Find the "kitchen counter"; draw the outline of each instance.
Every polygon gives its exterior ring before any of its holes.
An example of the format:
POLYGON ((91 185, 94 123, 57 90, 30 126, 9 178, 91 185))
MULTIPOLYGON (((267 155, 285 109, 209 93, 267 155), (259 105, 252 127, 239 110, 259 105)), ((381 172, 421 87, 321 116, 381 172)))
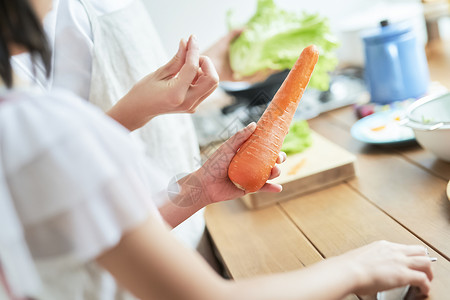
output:
MULTIPOLYGON (((207 227, 215 244, 217 252, 230 276, 237 280, 258 275, 287 271, 305 267, 323 259, 381 239, 408 244, 423 244, 427 246, 431 256, 439 258, 437 262, 433 263, 434 278, 429 299, 448 299, 450 291, 450 203, 445 192, 450 176, 450 164, 439 160, 416 144, 399 148, 370 146, 353 139, 350 134, 350 128, 356 120, 352 107, 347 107, 325 113, 309 121, 310 128, 357 156, 357 176, 340 184, 259 210, 248 210, 239 199, 209 206, 205 213, 207 227)), ((431 78, 450 88, 450 41, 431 44, 427 49, 431 78)), ((351 295, 348 299, 357 299, 351 295)))
POLYGON ((450 89, 450 40, 435 40, 427 45, 426 50, 430 70, 430 74, 431 80, 438 81, 449 89, 450 89))

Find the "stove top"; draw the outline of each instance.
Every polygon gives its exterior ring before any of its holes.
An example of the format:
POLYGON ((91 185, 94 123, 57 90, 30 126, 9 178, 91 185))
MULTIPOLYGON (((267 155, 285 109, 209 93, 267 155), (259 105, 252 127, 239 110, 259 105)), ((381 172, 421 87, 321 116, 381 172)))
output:
MULTIPOLYGON (((253 85, 249 85, 245 83, 233 83, 229 82, 221 83, 221 88, 228 94, 234 98, 233 103, 223 106, 210 107, 207 111, 194 114, 193 117, 199 140, 200 146, 204 147, 211 143, 223 141, 230 137, 240 129, 244 127, 251 122, 257 122, 288 73, 286 70, 270 77, 264 82, 253 85)), ((294 116, 296 120, 303 119, 307 120, 316 117, 321 113, 352 104, 357 103, 368 103, 370 96, 365 86, 363 75, 363 69, 359 68, 346 68, 331 74, 330 87, 328 91, 321 91, 309 88, 305 92, 294 116)))

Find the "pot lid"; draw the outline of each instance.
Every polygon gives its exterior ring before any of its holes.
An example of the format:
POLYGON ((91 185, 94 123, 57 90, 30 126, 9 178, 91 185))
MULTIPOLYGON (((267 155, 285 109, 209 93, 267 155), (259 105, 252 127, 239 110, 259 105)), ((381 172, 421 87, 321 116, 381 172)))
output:
POLYGON ((379 43, 383 43, 388 40, 392 40, 399 37, 404 34, 408 33, 412 30, 411 26, 404 23, 391 24, 388 20, 382 20, 379 27, 365 32, 362 37, 365 43, 372 44, 379 43))

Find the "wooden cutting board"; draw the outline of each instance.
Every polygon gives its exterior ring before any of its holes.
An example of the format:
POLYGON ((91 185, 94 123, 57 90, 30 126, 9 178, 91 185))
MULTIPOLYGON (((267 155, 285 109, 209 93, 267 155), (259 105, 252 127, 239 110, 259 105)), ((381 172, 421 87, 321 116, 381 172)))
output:
POLYGON ((356 157, 347 151, 316 133, 312 131, 312 145, 303 152, 288 156, 287 160, 281 166, 282 173, 279 177, 271 181, 283 185, 283 191, 277 194, 269 193, 260 193, 248 194, 242 198, 247 207, 254 209, 264 207, 282 201, 288 200, 303 194, 335 184, 355 176, 355 168, 354 164, 356 157))

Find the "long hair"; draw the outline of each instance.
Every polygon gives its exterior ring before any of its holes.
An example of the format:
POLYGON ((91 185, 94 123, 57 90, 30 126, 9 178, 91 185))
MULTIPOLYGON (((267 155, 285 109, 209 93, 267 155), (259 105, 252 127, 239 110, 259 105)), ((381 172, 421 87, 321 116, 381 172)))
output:
POLYGON ((10 59, 11 54, 7 44, 14 44, 23 47, 30 53, 33 64, 40 58, 43 63, 47 77, 50 75, 51 53, 49 45, 41 23, 28 0, 0 0, 0 75, 6 86, 10 88, 13 83, 12 69, 10 59))

